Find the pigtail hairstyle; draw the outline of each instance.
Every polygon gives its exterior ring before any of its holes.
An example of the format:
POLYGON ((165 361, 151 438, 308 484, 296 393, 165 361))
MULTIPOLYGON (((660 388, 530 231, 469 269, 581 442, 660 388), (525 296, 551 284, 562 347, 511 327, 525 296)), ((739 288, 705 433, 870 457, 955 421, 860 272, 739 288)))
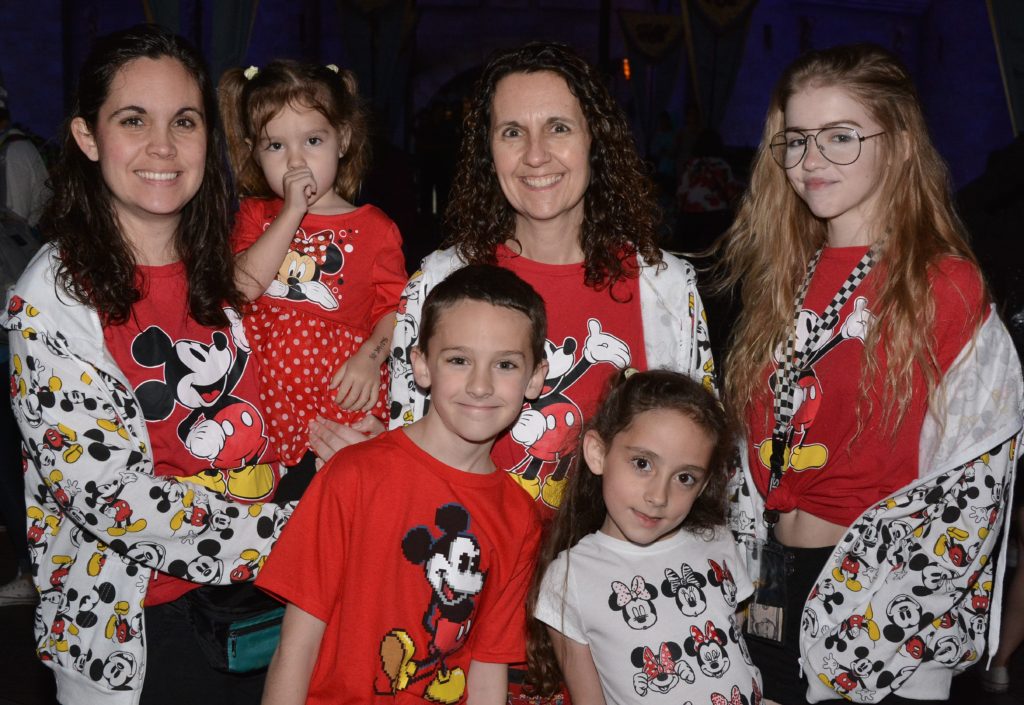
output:
POLYGON ((765 371, 776 346, 784 342, 793 324, 793 301, 812 254, 826 242, 827 221, 816 218, 791 187, 783 170, 773 161, 769 146, 772 136, 785 129, 785 108, 791 96, 806 88, 839 87, 864 106, 885 132, 877 138, 877 148, 887 160, 880 186, 879 221, 872 226, 879 254, 877 268, 878 295, 872 306, 877 322, 871 327, 864 345, 865 363, 861 372, 862 401, 878 375, 878 353, 884 353, 886 367, 881 388, 885 416, 894 433, 910 405, 914 370, 922 372, 930 396, 941 377, 931 336, 916 333, 932 330, 937 316, 929 279, 941 257, 956 256, 977 265, 952 204, 948 169, 930 140, 916 91, 904 66, 892 53, 876 45, 860 44, 809 52, 789 66, 774 89, 749 184, 733 225, 716 246, 722 256, 719 290, 738 285, 743 307, 735 327, 726 366, 726 391, 736 413, 743 419, 762 390, 765 371))
POLYGON ((52 174, 53 195, 39 225, 41 232, 56 243, 61 260, 56 276, 73 299, 94 308, 105 323, 116 324, 127 321, 133 304, 142 298, 136 278, 136 260, 131 245, 123 235, 99 163, 91 161, 78 147, 71 128, 72 120, 80 117, 95 134, 100 109, 109 95, 111 83, 123 68, 135 60, 169 58, 179 62, 197 83, 202 99, 203 121, 207 139, 205 169, 199 190, 184 208, 174 244, 187 273, 189 309, 194 320, 209 327, 229 324, 223 309, 225 305, 237 306, 242 299, 234 284, 234 260, 228 244, 230 197, 223 161, 223 146, 212 83, 198 52, 183 39, 152 25, 141 25, 99 38, 81 68, 78 88, 68 119, 63 127, 62 150, 52 174))
MULTIPOLYGON (((707 530, 724 525, 726 516, 726 490, 729 460, 733 453, 733 435, 728 414, 718 400, 700 384, 684 374, 667 370, 636 371, 628 370, 619 374, 596 414, 588 423, 586 431, 595 431, 608 448, 617 435, 627 429, 638 415, 651 410, 674 410, 686 416, 715 440, 707 475, 707 484, 681 525, 684 530, 707 530)), ((587 466, 582 448, 584 433, 580 437, 573 468, 558 511, 546 530, 538 556, 536 571, 527 598, 528 629, 527 682, 532 692, 547 696, 557 693, 562 681, 562 674, 545 624, 533 618, 545 573, 561 552, 570 550, 586 536, 599 530, 605 521, 607 511, 603 496, 601 476, 595 475, 587 466)), ((564 580, 568 578, 568 560, 564 580)))
POLYGON ((236 189, 242 197, 276 198, 276 194, 267 182, 255 156, 269 122, 286 106, 316 110, 338 131, 344 145, 347 136, 347 144, 339 163, 333 189, 349 202, 356 199, 370 159, 370 144, 366 115, 353 72, 332 66, 320 66, 289 60, 276 60, 264 67, 244 71, 239 68, 229 69, 221 78, 218 93, 227 136, 231 164, 236 180, 236 189))
POLYGON ((624 114, 612 98, 593 67, 567 46, 559 43, 535 42, 496 54, 486 66, 475 87, 470 107, 464 121, 458 164, 446 210, 447 241, 467 263, 494 263, 496 247, 515 236, 515 213, 501 189, 492 163, 491 130, 493 99, 498 81, 511 74, 549 71, 563 78, 579 104, 591 137, 590 159, 591 179, 584 196, 584 214, 579 243, 585 255, 585 284, 598 290, 637 274, 631 258, 638 253, 650 264, 662 264, 662 254, 656 243, 658 208, 652 184, 637 151, 624 114))

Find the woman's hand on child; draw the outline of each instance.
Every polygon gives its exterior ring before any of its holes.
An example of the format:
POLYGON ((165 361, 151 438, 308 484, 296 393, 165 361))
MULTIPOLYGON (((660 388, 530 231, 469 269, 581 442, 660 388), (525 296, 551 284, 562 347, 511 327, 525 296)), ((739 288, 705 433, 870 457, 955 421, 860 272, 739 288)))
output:
POLYGON ((336 401, 343 410, 369 412, 378 401, 380 385, 380 361, 363 352, 367 346, 365 345, 342 365, 334 375, 329 385, 329 389, 337 389, 336 401))
POLYGON ((385 429, 380 420, 373 416, 368 415, 350 426, 319 416, 311 421, 309 425, 309 439, 310 447, 317 456, 317 468, 332 457, 335 453, 345 447, 370 439, 382 433, 385 429))
POLYGON ((308 166, 301 166, 288 170, 284 175, 282 181, 284 200, 284 207, 298 209, 304 214, 308 211, 309 204, 315 199, 318 187, 312 171, 308 166))

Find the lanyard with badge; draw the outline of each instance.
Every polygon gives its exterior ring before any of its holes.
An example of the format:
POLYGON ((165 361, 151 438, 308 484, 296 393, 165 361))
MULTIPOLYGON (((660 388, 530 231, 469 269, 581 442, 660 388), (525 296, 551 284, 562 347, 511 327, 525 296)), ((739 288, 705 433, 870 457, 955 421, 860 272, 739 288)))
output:
MULTIPOLYGON (((793 437, 792 419, 796 411, 796 392, 799 376, 807 367, 809 358, 818 347, 822 333, 835 329, 841 310, 875 264, 875 250, 871 247, 853 269, 820 318, 815 320, 806 337, 804 344, 797 350, 797 324, 807 291, 823 251, 820 247, 810 261, 802 284, 795 298, 793 324, 785 343, 781 363, 772 379, 774 423, 770 461, 770 475, 765 500, 780 486, 793 437)), ((757 543, 759 574, 749 606, 745 629, 748 635, 778 644, 783 642, 783 628, 786 599, 786 557, 782 546, 769 537, 768 541, 757 543)), ((762 517, 770 532, 779 519, 779 510, 766 508, 762 517)))

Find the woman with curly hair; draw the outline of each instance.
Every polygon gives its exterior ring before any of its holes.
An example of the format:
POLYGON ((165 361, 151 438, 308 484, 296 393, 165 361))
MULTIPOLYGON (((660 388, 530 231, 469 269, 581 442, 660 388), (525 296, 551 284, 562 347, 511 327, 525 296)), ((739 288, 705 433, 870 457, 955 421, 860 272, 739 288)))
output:
POLYGON ((55 672, 60 703, 103 702, 127 705, 189 701, 235 703, 259 701, 264 672, 224 673, 215 654, 208 659, 197 610, 208 600, 239 596, 248 586, 222 587, 254 578, 290 511, 270 503, 282 472, 264 434, 254 367, 235 305, 239 303, 229 242, 229 195, 213 87, 198 52, 178 37, 151 26, 140 26, 99 38, 82 67, 76 98, 64 129, 62 153, 53 177, 54 195, 40 225, 49 240, 14 287, 5 319, 12 355, 12 405, 24 439, 28 532, 40 600, 35 619, 38 656, 55 672))
POLYGON ((945 700, 953 674, 968 667, 984 652, 990 612, 997 636, 999 591, 1004 566, 995 558, 1021 430, 1021 369, 1007 331, 991 308, 984 283, 951 201, 947 168, 931 142, 916 91, 903 64, 887 50, 873 45, 852 45, 810 52, 788 66, 773 93, 749 189, 723 245, 728 284, 739 286, 743 308, 730 346, 725 389, 734 409, 742 416, 747 437, 733 497, 731 525, 751 551, 751 574, 760 576, 746 622, 752 659, 765 676, 765 697, 783 704, 837 700, 896 703, 945 700))
POLYGON ((558 507, 583 423, 594 411, 608 380, 622 367, 675 369, 712 386, 713 365, 694 271, 688 263, 661 252, 656 245, 657 204, 624 116, 591 66, 566 45, 537 42, 498 53, 487 64, 477 84, 465 122, 459 163, 446 216, 449 248, 429 254, 407 286, 398 317, 391 366, 391 426, 397 428, 422 416, 429 396, 413 382, 408 353, 416 343, 420 306, 431 288, 464 263, 495 263, 515 272, 534 287, 547 302, 549 321, 547 352, 550 370, 543 394, 525 408, 513 428, 495 445, 494 460, 548 511, 558 507))

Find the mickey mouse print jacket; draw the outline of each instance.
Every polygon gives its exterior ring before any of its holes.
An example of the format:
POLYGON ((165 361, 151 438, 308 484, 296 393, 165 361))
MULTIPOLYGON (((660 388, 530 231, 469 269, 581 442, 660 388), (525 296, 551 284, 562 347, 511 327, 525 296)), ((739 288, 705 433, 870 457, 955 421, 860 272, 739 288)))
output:
POLYGON ((10 296, 3 326, 10 332, 12 405, 23 437, 28 539, 40 601, 34 622, 38 658, 55 671, 58 699, 64 703, 104 702, 114 705, 136 705, 145 676, 145 642, 143 608, 151 572, 158 569, 211 585, 254 578, 291 512, 291 506, 234 504, 197 484, 155 477, 147 430, 134 391, 106 349, 100 319, 94 310, 73 300, 54 279, 59 259, 54 246, 47 246, 33 259, 10 296), (180 515, 218 517, 219 532, 204 532, 192 522, 171 520, 180 515))
MULTIPOLYGON (((800 646, 802 667, 809 683, 807 700, 815 702, 843 697, 854 702, 873 703, 894 692, 904 698, 934 700, 947 699, 952 676, 976 662, 989 644, 998 644, 1003 561, 995 554, 999 545, 1005 546, 1009 524, 1004 517, 1012 503, 1014 464, 1021 440, 1024 399, 1021 366, 1011 340, 998 315, 992 312, 949 368, 933 398, 941 400, 942 418, 927 414, 920 436, 918 480, 863 512, 836 547, 806 601, 801 622, 800 646)), ((747 549, 750 575, 760 574, 752 547, 768 535, 762 520, 763 502, 753 482, 744 451, 742 473, 736 472, 731 489, 730 526, 747 549)))

